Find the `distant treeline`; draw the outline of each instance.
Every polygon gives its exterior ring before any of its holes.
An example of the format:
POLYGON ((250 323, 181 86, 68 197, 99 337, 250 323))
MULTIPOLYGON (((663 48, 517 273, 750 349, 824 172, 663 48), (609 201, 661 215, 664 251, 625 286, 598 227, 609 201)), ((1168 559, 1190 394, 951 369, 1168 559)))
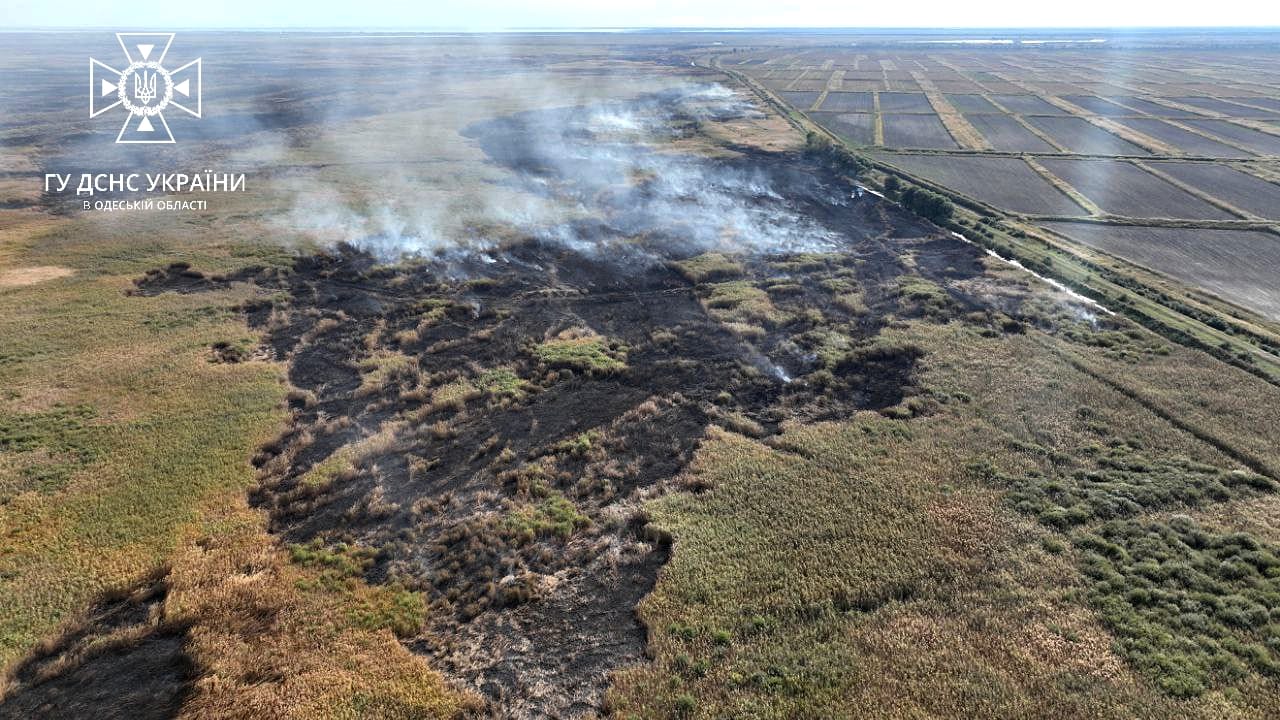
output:
POLYGON ((912 185, 905 185, 898 177, 891 175, 886 178, 883 187, 886 196, 897 201, 907 209, 940 225, 948 223, 954 214, 954 204, 943 195, 912 185))
POLYGON ((810 130, 806 135, 805 154, 817 159, 835 170, 857 178, 871 166, 868 162, 842 146, 832 142, 825 136, 810 130))
MULTIPOLYGON (((904 184, 897 176, 889 175, 884 184, 885 195, 915 213, 940 225, 948 224, 954 212, 954 204, 943 195, 912 185, 904 184)), ((814 131, 806 133, 805 154, 818 160, 834 170, 858 179, 872 165, 843 146, 832 142, 829 138, 814 131)))

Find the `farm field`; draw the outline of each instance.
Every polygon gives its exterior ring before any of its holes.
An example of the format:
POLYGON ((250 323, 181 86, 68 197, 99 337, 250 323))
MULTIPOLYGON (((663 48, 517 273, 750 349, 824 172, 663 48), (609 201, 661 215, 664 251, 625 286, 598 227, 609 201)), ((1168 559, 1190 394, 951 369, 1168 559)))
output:
POLYGON ((1063 223, 1045 222, 1044 226, 1078 241, 1167 274, 1280 321, 1280 235, 1254 231, 1105 225, 1085 223, 1063 223))
POLYGON ((927 113, 931 114, 935 111, 925 95, 921 93, 881 92, 879 96, 879 105, 881 112, 888 114, 895 113, 927 113))
POLYGON ((1189 219, 1232 219, 1233 215, 1123 160, 1041 158, 1041 162, 1045 168, 1069 184, 1110 214, 1132 217, 1147 218, 1163 217, 1189 219))
POLYGON ((822 93, 814 91, 784 91, 779 91, 779 95, 789 103, 798 107, 806 109, 810 107, 819 97, 822 93))
POLYGON ((1116 122, 1192 155, 1208 157, 1233 158, 1252 158, 1252 154, 1233 146, 1170 124, 1161 119, 1153 118, 1128 117, 1116 119, 1116 122))
POLYGON ((874 108, 874 99, 872 93, 840 92, 829 92, 819 109, 824 112, 848 112, 871 113, 874 108))
POLYGON ((945 97, 957 111, 966 114, 1001 114, 1002 112, 983 96, 974 94, 949 94, 945 97))
POLYGON ((1085 215, 1087 212, 1038 174, 1019 158, 1000 157, 891 154, 877 155, 897 167, 985 202, 1017 212, 1050 215, 1085 215))
POLYGON ((1021 152, 1056 152, 1056 148, 1027 128, 1013 117, 1006 115, 966 115, 967 121, 985 137, 995 150, 1021 152))
POLYGON ((1251 107, 1246 104, 1242 104, 1223 99, 1207 97, 1173 97, 1174 101, 1191 106, 1205 109, 1231 117, 1240 117, 1247 118, 1258 117, 1267 118, 1276 116, 1277 112, 1251 107))
POLYGON ((1178 119, 1179 118, 1194 118, 1201 117, 1197 113, 1190 111, 1172 107, 1145 99, 1132 96, 1114 96, 1109 99, 1119 104, 1141 113, 1157 117, 1178 119))
POLYGON ((1112 102, 1104 98, 1091 95, 1063 95, 1063 99, 1090 112, 1105 116, 1119 116, 1131 114, 1132 110, 1112 102))
POLYGON ((1203 119, 1186 119, 1184 123, 1206 132, 1211 135, 1232 141, 1258 154, 1275 156, 1280 154, 1280 134, 1270 134, 1237 125, 1225 120, 1203 119))
POLYGON ((1264 180, 1246 172, 1226 165, 1207 163, 1167 163, 1153 164, 1160 170, 1177 179, 1223 200, 1236 207, 1268 219, 1280 219, 1280 185, 1264 180))
POLYGON ((936 148, 950 149, 959 147, 940 119, 935 114, 883 114, 882 119, 885 144, 890 147, 913 148, 936 148))
POLYGON ((1034 115, 1067 115, 1066 111, 1061 109, 1038 96, 1022 94, 995 94, 990 97, 1002 107, 1015 114, 1034 115))
POLYGON ((1073 153, 1095 155, 1151 155, 1148 151, 1078 117, 1031 116, 1026 118, 1028 122, 1054 139, 1057 143, 1073 153))
POLYGON ((814 112, 812 116, 833 132, 852 143, 861 146, 875 145, 875 116, 871 114, 814 112))

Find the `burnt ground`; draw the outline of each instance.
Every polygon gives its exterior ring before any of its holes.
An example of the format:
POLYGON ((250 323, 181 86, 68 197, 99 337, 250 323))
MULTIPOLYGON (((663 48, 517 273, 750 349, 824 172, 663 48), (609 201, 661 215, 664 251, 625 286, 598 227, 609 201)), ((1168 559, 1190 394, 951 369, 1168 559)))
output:
POLYGON ((915 221, 868 197, 842 210, 857 234, 844 252, 743 258, 740 274, 721 280, 763 290, 773 310, 736 325, 712 306, 715 282, 694 283, 678 265, 655 258, 651 246, 597 257, 535 238, 456 263, 386 266, 353 249, 299 259, 291 274, 254 277, 259 284, 287 292, 289 303, 246 308, 276 356, 288 360, 295 418, 290 432, 256 458, 264 477, 252 500, 270 511, 271 527, 286 543, 372 548, 376 553, 365 577, 423 593, 430 603, 424 632, 406 642, 492 700, 495 716, 574 716, 596 711, 611 669, 643 660, 645 633, 633 613, 667 558, 669 539, 647 525, 640 501, 678 478, 711 423, 763 438, 777 432, 781 422, 844 418, 858 410, 894 407, 916 392, 911 380, 918 349, 878 344, 875 338, 889 317, 960 311, 967 301, 951 297, 949 306, 926 308, 900 292, 901 254, 913 250, 921 273, 962 278, 980 270, 975 249, 937 237, 893 238, 899 226, 915 235, 915 221), (625 368, 589 367, 539 356, 538 343, 586 331, 599 338, 604 351, 625 359, 625 368), (381 431, 381 439, 359 449, 351 467, 320 476, 327 460, 381 431), (856 286, 866 308, 849 309, 837 291, 856 286), (847 344, 825 347, 832 333, 847 344))
MULTIPOLYGON (((595 709, 611 668, 642 660, 645 636, 633 613, 667 558, 666 538, 648 528, 638 499, 677 478, 711 423, 763 437, 775 433, 783 420, 834 419, 898 404, 914 390, 910 377, 919 352, 912 347, 879 347, 873 342, 887 314, 917 312, 895 290, 900 268, 887 242, 853 254, 807 258, 803 277, 779 269, 796 258, 762 261, 744 272, 753 284, 786 281, 785 293, 769 296, 781 320, 758 337, 743 338, 706 310, 699 289, 668 264, 631 268, 533 241, 506 249, 497 262, 469 268, 468 281, 440 281, 430 269, 380 268, 369 257, 351 251, 301 260, 285 284, 293 306, 251 309, 278 356, 287 359, 295 392, 293 430, 256 459, 266 472, 253 501, 271 512, 271 528, 287 542, 361 546, 378 551, 366 579, 424 592, 431 601, 426 632, 408 642, 516 716, 575 715, 595 709), (624 370, 561 367, 537 357, 536 342, 584 327, 626 350, 624 370), (317 483, 308 472, 343 448, 390 427, 390 437, 338 478, 317 483), (836 302, 822 281, 849 275, 865 290, 869 311, 855 316, 836 302), (370 388, 359 368, 360 361, 387 352, 412 359, 370 388), (852 341, 848 352, 824 366, 811 335, 836 328, 852 341), (513 393, 484 385, 495 368, 520 379, 513 393), (463 400, 437 400, 460 381, 469 384, 463 400)), ((969 247, 945 240, 949 267, 973 261, 969 247)), ((915 244, 936 251, 933 240, 915 244)))
POLYGON ((11 684, 0 705, 0 719, 60 718, 165 720, 175 717, 191 690, 196 674, 194 664, 184 651, 186 628, 164 622, 161 611, 166 589, 162 578, 149 580, 137 587, 102 597, 77 624, 69 628, 59 637, 37 649, 10 673, 11 684))
MULTIPOLYGON (((194 291, 252 281, 273 297, 243 308, 275 357, 288 362, 293 418, 289 431, 256 456, 262 482, 251 495, 283 542, 334 553, 361 553, 366 580, 422 594, 428 607, 422 631, 403 640, 443 670, 488 697, 493 716, 579 716, 597 712, 610 670, 644 660, 645 632, 634 613, 669 555, 671 538, 648 524, 641 503, 658 492, 706 489, 680 484, 681 473, 711 424, 767 440, 785 422, 839 419, 860 410, 929 411, 912 379, 920 349, 879 340, 881 328, 907 317, 993 323, 976 302, 940 285, 982 273, 980 251, 871 196, 852 198, 852 183, 802 155, 746 151, 700 170, 748 214, 775 223, 803 217, 805 227, 776 227, 789 251, 768 252, 747 236, 760 225, 737 228, 745 244, 722 256, 698 256, 708 246, 689 217, 653 218, 673 200, 653 181, 564 187, 585 169, 512 150, 529 118, 518 117, 477 132, 495 162, 558 182, 557 190, 591 202, 598 218, 482 251, 388 264, 352 246, 298 258, 291 270, 251 268, 229 277, 204 277, 187 266, 155 271, 138 280, 136 292, 194 291)), ((725 199, 676 198, 678 202, 724 204, 725 199)))

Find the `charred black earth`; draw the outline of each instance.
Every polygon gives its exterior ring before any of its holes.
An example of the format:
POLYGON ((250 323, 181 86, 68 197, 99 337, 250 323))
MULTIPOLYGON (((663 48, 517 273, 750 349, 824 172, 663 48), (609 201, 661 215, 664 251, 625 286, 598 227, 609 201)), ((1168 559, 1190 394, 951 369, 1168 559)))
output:
POLYGON ((549 117, 507 117, 473 132, 494 161, 590 205, 597 217, 464 253, 388 263, 355 246, 299 258, 291 268, 249 268, 231 277, 207 278, 185 265, 154 271, 137 281, 138 293, 193 292, 234 282, 255 282, 269 298, 243 308, 275 357, 288 363, 293 418, 289 430, 254 458, 262 479, 251 500, 270 513, 271 530, 299 552, 343 553, 359 562, 366 580, 420 593, 428 601, 425 625, 403 642, 489 699, 494 716, 575 716, 598 711, 610 670, 643 660, 646 636, 634 613, 671 551, 672 537, 647 522, 642 502, 660 492, 705 490, 681 482, 681 474, 710 424, 768 440, 784 422, 843 418, 859 410, 897 407, 917 392, 912 380, 919 349, 878 338, 886 323, 923 315, 988 320, 977 304, 941 285, 981 273, 980 252, 869 194, 810 157, 739 149, 728 158, 634 160, 656 153, 629 147, 629 163, 590 174, 542 152, 518 152, 520 135, 549 117), (695 211, 729 203, 741 209, 742 223, 714 238, 695 211), (669 177, 634 171, 645 164, 692 175, 714 194, 684 197, 669 177), (669 212, 684 203, 691 215, 669 212))
POLYGON ((164 619, 162 608, 167 588, 163 574, 132 588, 102 596, 80 621, 32 652, 12 673, 13 684, 0 708, 0 720, 15 720, 42 717, 70 717, 92 720, 128 717, 143 720, 163 720, 176 716, 186 698, 192 693, 197 668, 185 651, 187 628, 164 619))

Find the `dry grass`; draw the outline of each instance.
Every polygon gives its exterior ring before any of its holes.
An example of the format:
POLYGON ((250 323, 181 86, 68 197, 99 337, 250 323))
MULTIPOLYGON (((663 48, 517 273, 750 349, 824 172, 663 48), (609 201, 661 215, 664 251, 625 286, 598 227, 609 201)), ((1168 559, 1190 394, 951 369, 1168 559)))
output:
MULTIPOLYGON (((1113 639, 1088 599, 1076 552, 1061 535, 1018 513, 1000 485, 973 473, 974 462, 991 463, 1010 473, 1038 472, 1087 457, 1102 432, 1140 442, 1152 456, 1180 455, 1224 467, 1238 467, 1231 458, 1053 352, 1057 342, 1037 333, 984 337, 970 329, 917 322, 886 333, 883 342, 916 342, 926 349, 923 380, 931 395, 969 400, 944 403, 934 415, 898 421, 864 414, 848 422, 792 427, 768 444, 713 430, 688 473, 704 494, 669 496, 648 506, 655 523, 675 537, 675 554, 640 613, 649 627, 654 662, 618 674, 610 701, 621 717, 1031 717, 1064 718, 1263 717, 1280 707, 1280 695, 1255 675, 1184 701, 1167 693, 1112 649, 1113 639)), ((1153 355, 1109 367, 1132 383, 1169 358, 1153 355)), ((1191 380, 1192 386, 1213 378, 1240 393, 1255 381, 1247 373, 1220 371, 1191 380)), ((1248 419, 1218 418, 1233 432, 1249 432, 1248 419)))
POLYGON ((0 288, 7 288, 27 286, 69 276, 75 273, 73 269, 59 266, 33 266, 0 271, 0 288))
MULTIPOLYGON (((160 566, 171 566, 171 591, 164 607, 167 623, 190 625, 187 648, 201 675, 184 717, 442 717, 473 702, 448 689, 439 675, 397 641, 393 631, 409 622, 414 606, 411 595, 349 579, 337 585, 322 581, 323 571, 291 564, 265 532, 265 519, 245 506, 245 491, 254 481, 251 451, 280 432, 286 389, 277 366, 261 362, 213 364, 206 359, 211 343, 248 337, 233 306, 249 296, 246 287, 199 295, 125 296, 133 277, 172 258, 169 244, 138 247, 135 240, 65 222, 20 226, 21 232, 0 235, 0 255, 23 267, 53 266, 59 258, 73 258, 80 273, 58 280, 9 289, 0 298, 0 384, 6 389, 0 422, 37 430, 42 448, 0 451, 0 487, 19 488, 0 509, 5 535, 0 565, 0 666, 9 669, 43 638, 53 636, 107 589, 130 585, 160 566), (65 478, 55 485, 34 486, 19 475, 26 469, 48 470, 65 466, 65 478), (60 408, 88 407, 89 415, 67 415, 60 408), (54 442, 71 450, 48 453, 43 446, 54 442)), ((207 243, 185 251, 188 260, 208 269, 225 269, 242 262, 243 248, 207 243)), ((349 471, 350 456, 316 470, 317 476, 349 471)))

